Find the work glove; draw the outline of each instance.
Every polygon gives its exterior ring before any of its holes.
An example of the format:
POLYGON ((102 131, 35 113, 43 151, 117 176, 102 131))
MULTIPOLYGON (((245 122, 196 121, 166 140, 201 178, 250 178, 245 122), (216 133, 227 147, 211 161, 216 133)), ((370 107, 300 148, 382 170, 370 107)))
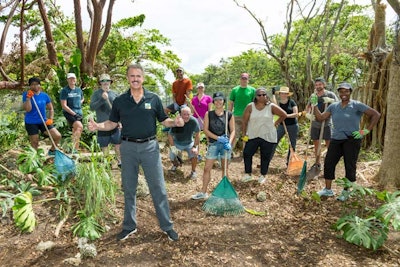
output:
POLYGON ((309 120, 311 121, 315 120, 315 115, 314 115, 310 113, 306 113, 305 117, 309 120))
POLYGON ((82 115, 81 115, 77 113, 73 116, 76 120, 82 121, 83 118, 82 115))
POLYGON ((313 93, 310 98, 310 102, 312 106, 317 106, 318 104, 318 96, 314 93, 313 93))
POLYGON ((32 98, 34 96, 34 92, 32 90, 28 90, 27 93, 26 97, 28 98, 32 98))
POLYGON ((353 137, 356 139, 361 139, 365 136, 370 132, 368 129, 365 129, 361 130, 352 132, 353 137))
POLYGON ((223 136, 218 136, 217 141, 218 142, 222 144, 229 143, 229 140, 227 136, 225 135, 221 135, 223 136))
POLYGON ((330 104, 336 101, 335 100, 335 99, 328 97, 323 97, 323 102, 326 104, 330 104))
POLYGON ((177 111, 178 111, 180 106, 175 102, 174 103, 174 110, 177 111))
POLYGON ((228 142, 224 144, 223 148, 228 151, 230 151, 232 148, 230 143, 228 140, 228 142))
POLYGON ((177 146, 171 146, 170 149, 171 153, 176 155, 180 152, 179 151, 176 147, 177 146))
POLYGON ((50 119, 50 118, 46 120, 45 124, 48 126, 52 125, 53 123, 53 119, 50 119))
POLYGON ((249 138, 247 135, 244 136, 240 139, 244 142, 248 142, 249 138))

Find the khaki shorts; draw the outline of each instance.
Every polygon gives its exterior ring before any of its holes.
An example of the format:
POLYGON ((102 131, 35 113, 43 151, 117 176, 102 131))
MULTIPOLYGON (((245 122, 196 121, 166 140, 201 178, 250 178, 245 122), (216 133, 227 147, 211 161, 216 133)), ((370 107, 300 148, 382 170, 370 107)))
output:
POLYGON ((234 116, 235 120, 235 138, 240 138, 242 135, 243 117, 242 116, 234 116))

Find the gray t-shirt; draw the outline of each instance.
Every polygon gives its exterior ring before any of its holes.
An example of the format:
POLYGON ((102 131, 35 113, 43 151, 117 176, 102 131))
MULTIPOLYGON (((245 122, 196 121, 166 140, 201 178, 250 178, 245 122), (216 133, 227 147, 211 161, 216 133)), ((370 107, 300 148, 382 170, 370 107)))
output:
POLYGON ((98 89, 92 94, 90 102, 90 109, 95 111, 96 113, 96 121, 99 122, 103 122, 109 119, 109 116, 111 112, 112 107, 111 105, 117 96, 117 94, 113 91, 108 91, 108 101, 102 97, 103 92, 102 88, 98 89))
POLYGON ((175 144, 177 144, 181 146, 185 146, 190 145, 193 141, 193 136, 194 134, 199 132, 200 130, 197 119, 196 119, 192 116, 191 116, 188 122, 183 125, 185 126, 181 127, 174 127, 170 129, 169 134, 171 134, 173 138, 175 144))

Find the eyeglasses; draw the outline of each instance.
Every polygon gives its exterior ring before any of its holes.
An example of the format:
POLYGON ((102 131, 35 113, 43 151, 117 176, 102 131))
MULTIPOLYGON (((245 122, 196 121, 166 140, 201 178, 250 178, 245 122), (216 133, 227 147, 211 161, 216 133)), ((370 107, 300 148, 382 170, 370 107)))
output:
POLYGON ((111 82, 111 80, 102 80, 99 82, 111 82))
POLYGON ((260 96, 258 97, 262 96, 266 96, 268 94, 257 94, 257 96, 260 96))
POLYGON ((242 80, 248 80, 248 78, 246 77, 241 77, 242 80))

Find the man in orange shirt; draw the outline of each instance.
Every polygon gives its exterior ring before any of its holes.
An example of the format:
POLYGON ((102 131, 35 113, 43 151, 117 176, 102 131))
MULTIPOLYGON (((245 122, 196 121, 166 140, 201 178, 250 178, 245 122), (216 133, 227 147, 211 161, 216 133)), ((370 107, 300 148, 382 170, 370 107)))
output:
POLYGON ((173 114, 179 111, 179 107, 185 104, 186 104, 186 98, 189 98, 190 94, 192 90, 192 82, 189 78, 185 78, 184 75, 184 71, 182 67, 178 67, 176 71, 177 80, 174 81, 172 85, 173 103, 169 105, 165 108, 165 112, 168 114, 172 113, 173 114))

